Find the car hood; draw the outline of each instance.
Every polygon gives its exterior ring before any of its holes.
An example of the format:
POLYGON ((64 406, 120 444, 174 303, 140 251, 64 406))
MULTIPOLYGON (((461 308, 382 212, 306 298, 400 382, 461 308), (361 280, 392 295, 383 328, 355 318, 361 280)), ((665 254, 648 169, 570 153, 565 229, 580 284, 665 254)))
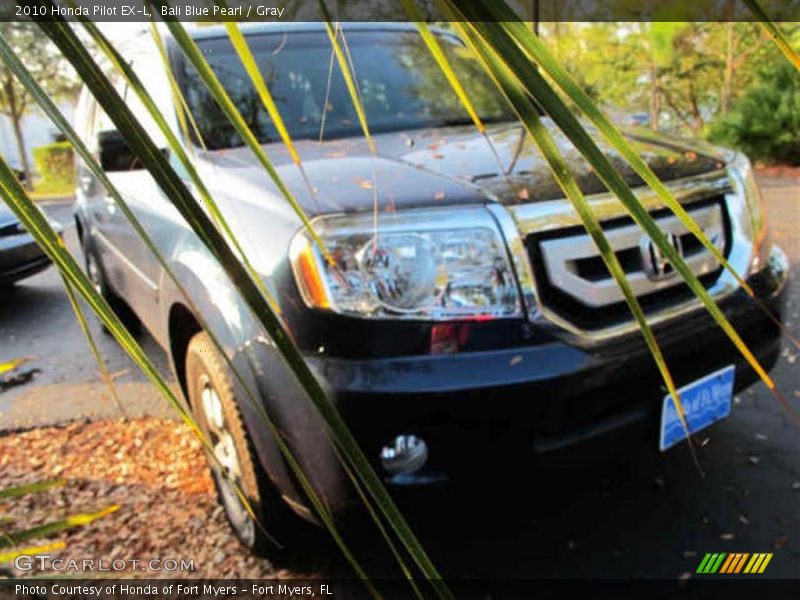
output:
MULTIPOLYGON (((375 135, 376 153, 374 157, 363 137, 318 142, 300 140, 296 144, 303 166, 302 171, 295 165, 283 144, 268 144, 263 147, 281 178, 309 215, 343 212, 372 211, 376 201, 382 210, 489 201, 510 204, 542 201, 564 197, 541 153, 518 123, 490 126, 487 139, 472 126, 416 130, 375 135)), ((657 135, 641 130, 628 130, 626 137, 659 177, 668 181, 720 169, 731 158, 716 148, 657 135)), ((267 190, 274 194, 278 189, 247 147, 210 152, 211 181, 220 193, 229 194, 235 189, 238 196, 255 202, 267 190)), ((603 192, 605 188, 583 157, 549 120, 544 123, 550 130, 585 195, 603 192)), ((591 127, 587 127, 595 140, 632 188, 643 183, 627 164, 591 127)))

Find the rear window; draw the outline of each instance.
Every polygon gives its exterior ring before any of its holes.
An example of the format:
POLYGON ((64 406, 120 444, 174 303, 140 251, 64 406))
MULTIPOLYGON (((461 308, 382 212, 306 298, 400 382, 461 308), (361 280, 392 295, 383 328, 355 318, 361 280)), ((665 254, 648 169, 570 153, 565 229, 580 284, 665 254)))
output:
MULTIPOLYGON (((459 124, 471 122, 417 31, 346 31, 346 41, 370 129, 373 133, 459 124)), ((247 40, 290 134, 295 139, 331 139, 359 135, 361 131, 352 102, 335 58, 332 65, 331 45, 326 33, 322 31, 248 35, 247 40)), ((279 136, 235 51, 226 37, 198 41, 198 45, 253 131, 262 143, 277 141, 279 136)), ((175 65, 176 74, 205 143, 211 150, 240 146, 243 142, 224 116, 191 65, 181 57, 175 65)), ((480 65, 460 42, 443 34, 439 39, 478 113, 487 122, 514 120, 514 116, 480 65)))

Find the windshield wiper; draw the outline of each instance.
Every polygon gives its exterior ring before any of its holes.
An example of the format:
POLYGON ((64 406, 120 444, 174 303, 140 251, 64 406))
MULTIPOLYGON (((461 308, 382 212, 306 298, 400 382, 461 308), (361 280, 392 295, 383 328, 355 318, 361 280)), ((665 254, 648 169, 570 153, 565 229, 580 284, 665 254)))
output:
MULTIPOLYGON (((463 117, 456 117, 435 121, 434 126, 439 127, 464 126, 473 124, 473 121, 470 117, 467 116, 463 117)), ((494 117, 480 118, 484 124, 489 124, 505 122, 516 122, 517 120, 514 116, 508 115, 494 117)))

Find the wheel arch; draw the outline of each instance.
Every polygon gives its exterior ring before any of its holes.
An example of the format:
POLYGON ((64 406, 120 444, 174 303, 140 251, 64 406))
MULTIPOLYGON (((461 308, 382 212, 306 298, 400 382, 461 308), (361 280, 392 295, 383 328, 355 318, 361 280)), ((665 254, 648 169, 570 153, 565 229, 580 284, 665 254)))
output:
MULTIPOLYGON (((277 351, 230 284, 217 264, 194 256, 191 262, 172 263, 173 272, 192 301, 187 300, 171 279, 164 274, 161 283, 163 310, 164 347, 168 351, 170 364, 188 406, 188 389, 185 370, 187 349, 193 336, 203 330, 210 330, 242 379, 235 384, 239 389, 237 395, 239 407, 261 464, 285 501, 296 513, 308 520, 311 514, 304 496, 284 459, 273 435, 252 402, 242 400, 246 394, 241 385, 248 388, 281 430, 293 428, 293 417, 307 411, 298 410, 299 399, 293 386, 282 388, 288 375, 285 363, 276 355, 277 351)), ((320 493, 325 497, 338 496, 333 490, 341 485, 318 472, 310 478, 319 482, 320 493)), ((312 416, 304 415, 306 426, 290 438, 302 439, 312 416)), ((316 472, 322 465, 307 465, 316 472)), ((306 454, 301 447, 296 447, 297 453, 306 454)), ((315 450, 322 450, 317 443, 315 450)))
POLYGON ((186 356, 189 344, 192 338, 203 329, 200 322, 191 310, 183 302, 175 302, 170 308, 168 313, 167 336, 170 358, 175 376, 181 388, 184 398, 188 400, 188 390, 186 380, 186 356))

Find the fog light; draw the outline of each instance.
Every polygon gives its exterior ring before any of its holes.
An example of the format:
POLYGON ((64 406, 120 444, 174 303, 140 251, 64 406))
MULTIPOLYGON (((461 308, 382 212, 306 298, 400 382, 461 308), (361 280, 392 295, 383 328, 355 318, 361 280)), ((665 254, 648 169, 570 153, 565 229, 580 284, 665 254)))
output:
POLYGON ((381 449, 381 462, 383 467, 389 475, 411 474, 419 470, 426 464, 428 457, 428 448, 425 441, 413 435, 399 435, 392 442, 381 449))

